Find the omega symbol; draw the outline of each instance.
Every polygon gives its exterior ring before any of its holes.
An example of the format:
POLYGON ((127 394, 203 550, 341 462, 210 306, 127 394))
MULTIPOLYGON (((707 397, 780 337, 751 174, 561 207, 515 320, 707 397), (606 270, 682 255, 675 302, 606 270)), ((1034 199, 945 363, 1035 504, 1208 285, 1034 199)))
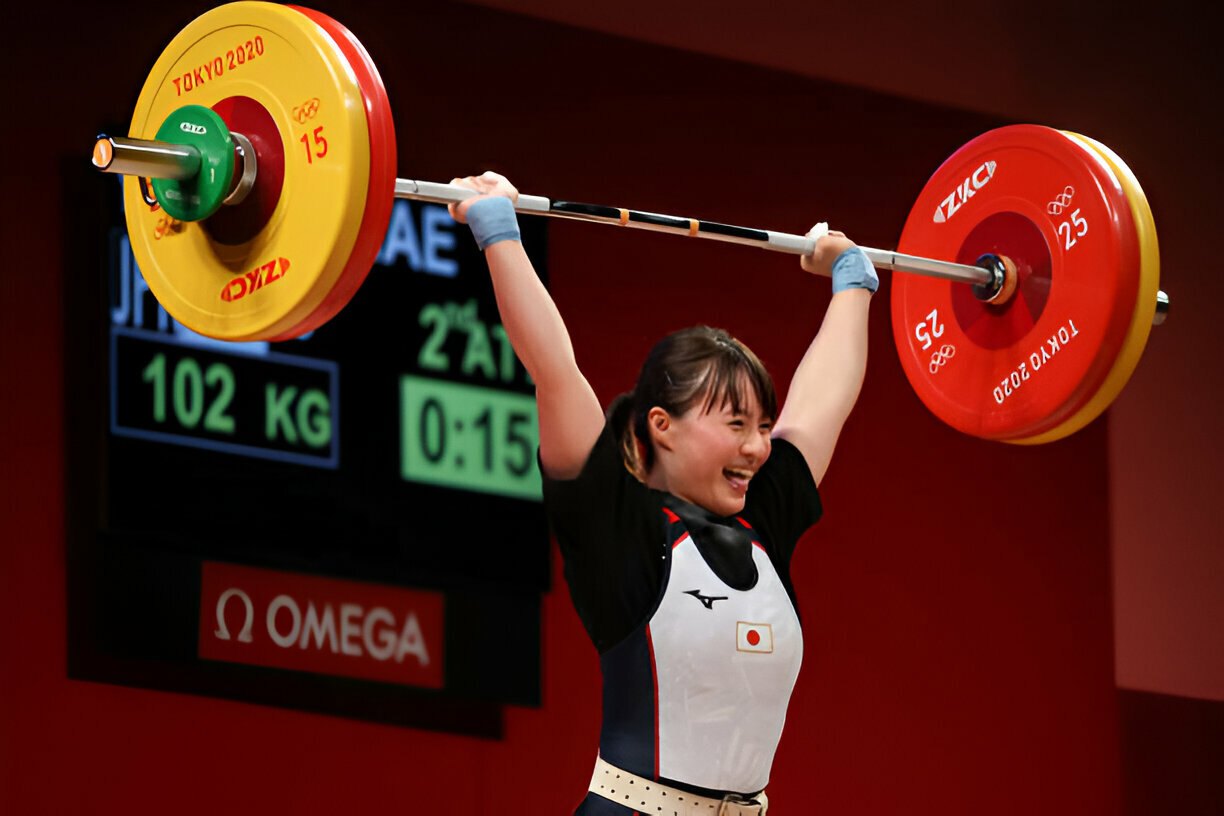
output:
POLYGON ((245 608, 245 621, 237 637, 237 642, 248 643, 252 642, 251 632, 254 616, 254 608, 250 597, 243 591, 237 588, 229 588, 219 596, 215 611, 218 628, 213 634, 220 640, 231 640, 230 634, 224 616, 226 605, 230 598, 236 596, 240 598, 245 608))

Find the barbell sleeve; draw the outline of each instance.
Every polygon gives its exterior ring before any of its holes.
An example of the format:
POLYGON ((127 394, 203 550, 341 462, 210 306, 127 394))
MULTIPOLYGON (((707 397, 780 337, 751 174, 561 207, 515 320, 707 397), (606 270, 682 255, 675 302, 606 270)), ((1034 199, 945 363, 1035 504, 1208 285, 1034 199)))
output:
POLYGON ((201 158, 199 151, 193 146, 170 143, 159 141, 110 136, 102 134, 97 137, 92 157, 93 166, 103 172, 151 178, 179 180, 190 179, 199 173, 201 158))
POLYGON ((1167 293, 1162 290, 1158 290, 1156 308, 1153 318, 1153 325, 1160 326, 1166 321, 1170 307, 1170 299, 1167 293))

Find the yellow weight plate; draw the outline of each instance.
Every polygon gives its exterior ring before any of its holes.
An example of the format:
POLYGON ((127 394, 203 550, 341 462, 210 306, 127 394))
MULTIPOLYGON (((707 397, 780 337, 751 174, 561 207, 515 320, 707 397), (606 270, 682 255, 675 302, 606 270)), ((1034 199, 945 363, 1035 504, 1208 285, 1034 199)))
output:
POLYGON ((201 334, 233 341, 270 338, 285 333, 315 311, 342 274, 361 226, 370 174, 369 132, 361 89, 351 66, 330 37, 301 13, 267 2, 236 2, 204 13, 180 32, 159 57, 138 99, 130 130, 134 138, 152 138, 169 113, 188 103, 214 107, 224 100, 247 99, 263 107, 276 125, 281 152, 269 147, 252 195, 274 180, 277 160, 283 161, 283 185, 270 215, 256 233, 231 246, 209 233, 208 221, 182 224, 167 230, 163 211, 144 203, 136 178, 125 181, 125 207, 132 248, 153 294, 175 319, 201 334))
POLYGON ((1159 249, 1153 216, 1147 199, 1136 177, 1119 156, 1103 144, 1087 137, 1067 132, 1069 136, 1101 156, 1118 177, 1125 191, 1138 230, 1141 260, 1138 299, 1125 339, 1114 365, 1096 394, 1068 420, 1048 432, 1030 438, 1006 440, 1013 443, 1029 445, 1056 441, 1077 431, 1092 421, 1109 407, 1129 380, 1145 347, 1151 330, 1159 287, 1159 249))

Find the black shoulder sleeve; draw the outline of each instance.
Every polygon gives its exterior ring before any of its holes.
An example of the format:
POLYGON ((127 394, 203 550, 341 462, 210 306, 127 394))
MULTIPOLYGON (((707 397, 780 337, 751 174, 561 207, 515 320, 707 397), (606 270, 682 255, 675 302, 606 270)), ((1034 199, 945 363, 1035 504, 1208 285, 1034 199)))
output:
POLYGON ((563 557, 565 575, 575 607, 597 649, 602 652, 628 635, 653 608, 662 583, 666 522, 662 509, 662 494, 649 489, 632 476, 623 465, 619 447, 611 429, 605 426, 579 476, 571 480, 543 479, 543 494, 546 513, 563 557))
POLYGON ((798 541, 805 531, 819 520, 823 511, 819 492, 803 455, 794 445, 784 439, 774 438, 770 457, 751 481, 746 500, 745 518, 758 533, 780 574, 789 576, 789 564, 798 541))

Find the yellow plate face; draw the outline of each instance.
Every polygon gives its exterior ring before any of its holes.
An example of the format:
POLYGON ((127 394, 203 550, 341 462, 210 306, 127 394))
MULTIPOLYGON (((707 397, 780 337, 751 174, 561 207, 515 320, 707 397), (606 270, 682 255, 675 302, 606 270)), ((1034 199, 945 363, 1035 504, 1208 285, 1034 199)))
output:
POLYGON ((1069 136, 1100 156, 1111 168, 1123 186, 1138 230, 1141 261, 1137 304, 1123 344, 1114 365, 1096 394, 1078 411, 1058 427, 1037 436, 1007 441, 1017 444, 1039 444, 1058 440, 1078 431, 1105 411, 1113 402, 1129 380, 1143 352, 1152 327, 1159 287, 1159 249, 1153 216, 1146 196, 1133 173, 1117 154, 1099 142, 1077 134, 1066 132, 1069 136))
POLYGON ((175 319, 201 334, 232 341, 272 338, 297 325, 316 309, 340 277, 360 229, 369 179, 369 132, 361 91, 352 68, 329 36, 300 12, 268 2, 237 2, 205 12, 180 32, 159 57, 138 99, 129 135, 150 140, 171 111, 189 103, 212 107, 227 97, 246 97, 260 103, 274 120, 283 146, 284 174, 282 191, 267 224, 242 245, 225 245, 213 239, 201 223, 169 223, 165 212, 144 203, 136 178, 125 181, 125 208, 132 249, 153 295, 175 319), (294 116, 309 105, 313 116, 294 116))

